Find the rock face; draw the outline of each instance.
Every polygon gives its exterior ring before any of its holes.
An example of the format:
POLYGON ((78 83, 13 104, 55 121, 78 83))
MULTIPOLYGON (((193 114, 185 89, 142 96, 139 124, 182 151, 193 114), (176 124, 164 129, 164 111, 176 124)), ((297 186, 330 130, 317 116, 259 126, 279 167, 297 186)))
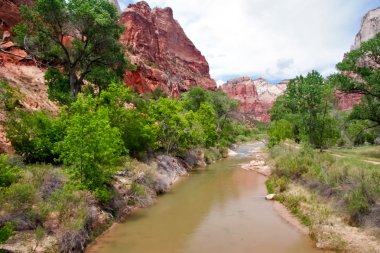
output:
POLYGON ((121 14, 120 23, 127 28, 122 35, 120 39, 121 43, 127 48, 127 55, 131 60, 133 64, 137 65, 137 71, 126 71, 124 79, 125 83, 129 86, 135 87, 139 93, 153 91, 159 88, 172 96, 178 96, 180 92, 186 91, 193 86, 201 86, 206 89, 212 90, 216 89, 216 82, 210 78, 209 71, 209 66, 205 58, 201 53, 188 38, 179 24, 173 17, 173 12, 171 8, 157 8, 151 9, 147 3, 143 1, 135 4, 130 4, 126 10, 121 14))
POLYGON ((361 24, 361 28, 359 32, 357 34, 355 39, 355 43, 352 47, 352 49, 356 49, 360 47, 361 43, 367 41, 372 38, 375 37, 376 34, 380 32, 380 8, 378 8, 368 12, 363 18, 361 24))
POLYGON ((335 97, 336 105, 340 111, 348 111, 352 109, 354 105, 356 105, 360 103, 362 98, 362 95, 361 94, 353 93, 348 93, 338 90, 335 93, 335 97))
POLYGON ((226 93, 231 97, 240 101, 240 107, 239 111, 246 116, 252 119, 262 122, 269 122, 270 118, 268 114, 268 111, 272 106, 277 97, 284 93, 286 89, 288 81, 285 80, 278 84, 272 84, 268 83, 265 79, 260 78, 254 80, 248 77, 243 77, 241 78, 233 79, 222 85, 222 90, 226 93))
POLYGON ((19 6, 24 5, 28 5, 32 3, 32 0, 0 0, 0 31, 9 31, 9 29, 20 21, 20 19, 19 6))

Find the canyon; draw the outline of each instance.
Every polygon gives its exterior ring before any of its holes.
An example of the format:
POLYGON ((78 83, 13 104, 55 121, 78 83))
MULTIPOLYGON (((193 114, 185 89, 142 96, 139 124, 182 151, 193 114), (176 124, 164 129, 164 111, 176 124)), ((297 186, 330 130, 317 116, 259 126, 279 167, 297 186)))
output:
POLYGON ((262 122, 266 122, 266 123, 270 121, 270 117, 268 113, 269 109, 271 108, 277 97, 283 94, 287 88, 288 80, 285 80, 277 84, 271 84, 266 80, 262 78, 254 79, 247 77, 241 77, 229 81, 221 86, 222 90, 231 97, 240 101, 239 112, 247 118, 251 120, 262 122))

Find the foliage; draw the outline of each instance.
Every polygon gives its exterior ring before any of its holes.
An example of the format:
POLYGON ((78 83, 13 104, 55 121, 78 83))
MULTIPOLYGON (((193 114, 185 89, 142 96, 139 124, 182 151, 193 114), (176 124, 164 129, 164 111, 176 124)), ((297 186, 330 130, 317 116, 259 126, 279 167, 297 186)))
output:
POLYGON ((1 108, 7 111, 10 111, 16 108, 18 101, 18 99, 19 95, 10 87, 6 81, 0 80, 0 102, 1 100, 0 108, 1 108))
POLYGON ((380 175, 376 166, 365 161, 361 161, 356 158, 338 158, 326 153, 321 153, 308 149, 300 150, 283 145, 271 147, 271 155, 275 161, 275 168, 269 182, 269 189, 277 193, 281 192, 285 189, 287 184, 292 181, 301 184, 322 195, 336 200, 337 208, 345 212, 353 223, 360 224, 363 222, 363 217, 373 211, 376 212, 376 202, 380 200, 380 175))
MULTIPOLYGON (((336 124, 330 113, 331 105, 330 98, 332 91, 328 82, 324 81, 323 77, 317 71, 313 71, 305 77, 299 76, 289 82, 287 90, 284 95, 277 99, 270 113, 272 121, 284 119, 292 123, 292 137, 298 142, 302 140, 306 141, 318 148, 322 149, 335 143, 339 136, 336 124)), ((277 133, 284 136, 288 136, 288 133, 277 133)))
POLYGON ((377 135, 377 133, 376 129, 371 128, 372 124, 369 120, 352 120, 347 122, 347 126, 346 131, 349 137, 352 141, 354 145, 361 145, 365 143, 366 142, 372 144, 373 144, 375 139, 377 135))
POLYGON ((182 100, 184 103, 184 108, 187 110, 197 111, 200 107, 202 103, 204 103, 209 100, 209 96, 207 92, 203 89, 200 87, 194 87, 182 95, 182 100))
POLYGON ((6 187, 3 193, 2 199, 0 202, 3 202, 3 207, 11 211, 21 210, 28 209, 32 206, 35 196, 36 190, 31 184, 27 184, 20 182, 16 182, 18 183, 14 183, 7 188, 6 187))
POLYGON ((8 115, 5 126, 7 136, 11 142, 13 147, 17 153, 23 157, 25 161, 29 163, 42 162, 53 163, 57 157, 52 151, 56 142, 60 141, 63 137, 65 125, 58 119, 49 116, 46 112, 40 111, 30 112, 22 110, 16 110, 8 115))
POLYGON ((270 125, 270 126, 268 130, 269 140, 268 146, 271 147, 279 143, 284 140, 289 139, 292 137, 292 124, 288 121, 284 119, 279 119, 281 120, 275 121, 270 125))
MULTIPOLYGON (((68 76, 71 94, 75 97, 81 90, 81 86, 85 77, 89 75, 92 71, 99 73, 99 69, 102 69, 101 73, 112 73, 121 77, 127 62, 124 57, 123 50, 118 40, 123 29, 118 23, 118 14, 116 9, 109 1, 103 0, 89 0, 85 1, 77 0, 36 0, 33 6, 21 7, 22 22, 13 30, 17 35, 17 40, 31 54, 43 59, 51 64, 61 64, 65 65, 64 74, 68 76)), ((102 80, 97 84, 101 87, 105 84, 102 80)), ((93 82, 99 80, 92 78, 93 82)))
POLYGON ((98 193, 98 197, 104 197, 102 200, 107 197, 104 191, 106 184, 110 181, 114 167, 123 151, 121 138, 119 129, 110 126, 109 111, 104 107, 97 108, 95 99, 91 97, 85 97, 79 95, 77 101, 73 103, 67 116, 67 125, 66 134, 64 138, 57 146, 56 152, 60 154, 60 160, 66 165, 70 166, 71 173, 74 179, 79 180, 83 186, 98 193))
POLYGON ((130 151, 130 155, 136 155, 140 152, 145 151, 154 145, 156 132, 156 128, 152 119, 145 110, 147 106, 145 101, 139 98, 128 89, 120 84, 112 83, 107 89, 102 92, 99 99, 99 104, 103 107, 108 107, 111 126, 119 129, 125 148, 130 151))
POLYGON ((9 223, 7 223, 1 227, 0 228, 0 243, 4 243, 5 242, 14 234, 13 229, 14 229, 14 225, 13 224, 8 222, 9 223))
POLYGON ((70 94, 70 86, 68 77, 63 74, 62 72, 57 69, 51 68, 49 68, 46 72, 44 77, 45 79, 45 83, 48 87, 48 98, 53 101, 57 101, 61 103, 63 105, 68 105, 73 101, 73 97, 70 94))
POLYGON ((8 163, 8 156, 4 154, 0 154, 0 189, 3 187, 8 187, 17 180, 18 176, 18 169, 12 166, 8 163))
POLYGON ((182 105, 179 101, 168 98, 160 98, 156 101, 153 101, 151 105, 152 107, 152 116, 156 122, 158 126, 157 137, 158 147, 162 147, 167 153, 180 150, 180 149, 188 147, 188 138, 187 131, 189 131, 189 123, 184 114, 182 105))
POLYGON ((373 122, 376 126, 380 125, 380 69, 378 68, 380 52, 380 34, 378 34, 372 39, 363 43, 359 49, 353 50, 346 54, 345 55, 344 60, 337 64, 337 68, 342 72, 332 76, 331 79, 338 88, 347 92, 363 94, 362 102, 359 105, 355 106, 351 115, 351 119, 369 120, 373 122))

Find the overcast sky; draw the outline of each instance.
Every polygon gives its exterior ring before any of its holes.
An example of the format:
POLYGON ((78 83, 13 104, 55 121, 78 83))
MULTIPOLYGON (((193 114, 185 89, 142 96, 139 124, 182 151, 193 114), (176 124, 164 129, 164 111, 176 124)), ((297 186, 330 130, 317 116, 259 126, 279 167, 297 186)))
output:
MULTIPOLYGON (((344 53, 349 50, 360 27, 360 21, 367 11, 380 6, 380 0, 236 0, 232 1, 214 0, 147 0, 151 7, 169 7, 173 9, 175 19, 177 19, 187 35, 206 58, 210 66, 210 74, 219 83, 239 76, 262 77, 273 81, 291 78, 301 74, 305 74, 314 69, 319 71, 325 76, 335 71, 335 64, 341 60, 344 53)), ((130 0, 118 0, 123 10, 128 3, 137 2, 130 0)))

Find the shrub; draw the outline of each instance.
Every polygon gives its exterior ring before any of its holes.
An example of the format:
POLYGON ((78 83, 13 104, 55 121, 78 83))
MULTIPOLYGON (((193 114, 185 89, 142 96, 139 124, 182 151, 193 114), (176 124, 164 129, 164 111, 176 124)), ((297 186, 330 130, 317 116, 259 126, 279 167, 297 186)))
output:
POLYGON ((8 222, 9 223, 5 223, 5 225, 1 227, 0 228, 0 244, 5 242, 14 234, 13 229, 14 229, 14 225, 13 224, 8 222))
POLYGON ((7 111, 11 111, 17 107, 19 95, 10 87, 9 86, 7 82, 0 80, 0 100, 1 102, 0 107, 7 111))
POLYGON ((10 210, 20 210, 29 208, 32 206, 35 196, 36 190, 32 185, 28 184, 19 183, 15 183, 10 186, 11 187, 6 188, 4 195, 4 199, 5 201, 8 205, 10 210))
POLYGON ((17 180, 18 174, 18 169, 8 164, 8 156, 3 154, 0 154, 0 190, 2 186, 3 187, 7 187, 9 186, 17 180))
POLYGON ((23 157, 25 161, 29 163, 40 162, 54 163, 58 156, 52 152, 56 142, 60 141, 63 137, 65 125, 58 119, 54 119, 46 113, 41 111, 30 112, 18 110, 9 115, 5 125, 7 136, 10 140, 14 149, 15 149, 17 153, 23 157))
POLYGON ((272 147, 277 144, 284 140, 292 137, 292 124, 288 121, 284 119, 280 119, 282 120, 275 121, 271 124, 268 130, 269 140, 268 147, 272 147))
POLYGON ((351 191, 346 198, 347 205, 349 214, 352 222, 356 223, 356 224, 360 222, 360 218, 364 215, 368 213, 370 206, 370 204, 365 192, 362 187, 360 187, 351 191))
POLYGON ((95 99, 91 97, 84 97, 80 93, 76 102, 72 103, 70 110, 71 115, 68 115, 67 124, 66 135, 62 141, 57 145, 56 152, 60 154, 60 159, 64 164, 69 166, 69 170, 74 180, 78 180, 82 186, 92 191, 97 192, 97 196, 101 198, 106 198, 105 190, 107 189, 106 185, 110 182, 113 172, 123 150, 119 129, 110 126, 110 123, 108 111, 106 107, 97 108, 95 99))

